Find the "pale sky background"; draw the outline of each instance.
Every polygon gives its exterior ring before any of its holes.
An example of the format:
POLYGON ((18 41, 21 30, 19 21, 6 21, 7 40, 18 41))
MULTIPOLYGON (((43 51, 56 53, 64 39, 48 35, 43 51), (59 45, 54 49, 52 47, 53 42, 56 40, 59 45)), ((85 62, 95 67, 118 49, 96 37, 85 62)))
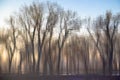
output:
MULTIPOLYGON (((90 17, 94 18, 100 15, 105 13, 107 9, 108 10, 111 10, 113 14, 115 14, 119 12, 120 12, 120 0, 40 0, 39 1, 44 2, 48 1, 52 2, 56 2, 57 3, 66 10, 69 10, 67 9, 74 11, 76 11, 79 15, 80 16, 83 18, 86 17, 90 17)), ((33 1, 37 1, 39 0, 4 0, 0 0, 0 27, 4 26, 5 28, 5 19, 6 19, 14 12, 18 10, 19 10, 19 8, 25 4, 28 5, 32 3, 33 1)))

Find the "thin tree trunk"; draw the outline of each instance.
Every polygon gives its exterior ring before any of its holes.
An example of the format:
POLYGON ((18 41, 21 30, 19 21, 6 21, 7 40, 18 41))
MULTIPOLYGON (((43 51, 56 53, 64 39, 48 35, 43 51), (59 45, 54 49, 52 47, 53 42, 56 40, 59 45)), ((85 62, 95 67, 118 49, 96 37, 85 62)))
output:
POLYGON ((11 69, 12 63, 12 59, 10 59, 9 62, 9 73, 11 73, 11 69))
POLYGON ((61 56, 61 50, 63 49, 59 48, 58 58, 57 69, 57 73, 60 74, 60 68, 61 56))
POLYGON ((32 71, 35 72, 35 60, 34 47, 34 41, 32 41, 32 54, 33 62, 32 71))
POLYGON ((18 69, 18 73, 22 73, 22 69, 21 71, 22 65, 22 57, 20 55, 20 61, 18 69))

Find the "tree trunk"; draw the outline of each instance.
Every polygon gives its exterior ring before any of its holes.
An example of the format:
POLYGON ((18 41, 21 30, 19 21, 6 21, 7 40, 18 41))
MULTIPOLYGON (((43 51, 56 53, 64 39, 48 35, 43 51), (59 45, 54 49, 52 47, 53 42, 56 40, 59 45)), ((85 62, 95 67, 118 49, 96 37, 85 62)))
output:
POLYGON ((35 72, 35 60, 34 47, 34 41, 32 41, 32 54, 33 62, 32 71, 35 72))
POLYGON ((58 58, 57 69, 57 73, 60 74, 60 68, 61 56, 61 50, 63 49, 59 48, 58 58))
POLYGON ((18 68, 18 73, 22 73, 21 69, 22 67, 22 59, 21 57, 20 62, 18 68))
POLYGON ((111 45, 110 44, 111 48, 110 47, 111 51, 110 49, 109 61, 109 74, 112 75, 113 65, 112 67, 113 59, 113 44, 112 39, 110 43, 111 45))
POLYGON ((9 62, 9 73, 11 73, 11 69, 12 63, 12 59, 10 59, 9 62))
POLYGON ((105 60, 102 59, 102 60, 103 72, 104 76, 106 73, 106 65, 105 60))
POLYGON ((48 52, 49 58, 49 64, 50 74, 52 75, 53 74, 53 70, 52 57, 51 48, 51 44, 52 38, 53 30, 51 30, 49 40, 49 48, 48 52))
POLYGON ((39 44, 38 45, 38 58, 37 65, 36 72, 39 73, 40 64, 40 60, 42 52, 42 50, 39 44))

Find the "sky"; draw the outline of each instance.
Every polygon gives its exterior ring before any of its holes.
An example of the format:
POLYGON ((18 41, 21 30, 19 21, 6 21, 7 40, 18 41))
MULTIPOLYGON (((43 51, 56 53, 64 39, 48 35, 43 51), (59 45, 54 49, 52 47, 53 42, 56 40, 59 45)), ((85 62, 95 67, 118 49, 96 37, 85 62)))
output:
POLYGON ((119 12, 120 12, 120 0, 0 0, 0 28, 2 25, 2 27, 6 25, 6 21, 9 17, 11 15, 15 12, 19 10, 23 5, 29 5, 34 1, 47 2, 45 1, 55 2, 60 5, 60 6, 66 10, 69 10, 76 11, 80 17, 84 18, 86 17, 90 17, 94 18, 102 14, 106 14, 104 13, 108 10, 112 11, 113 14, 115 14, 119 12))

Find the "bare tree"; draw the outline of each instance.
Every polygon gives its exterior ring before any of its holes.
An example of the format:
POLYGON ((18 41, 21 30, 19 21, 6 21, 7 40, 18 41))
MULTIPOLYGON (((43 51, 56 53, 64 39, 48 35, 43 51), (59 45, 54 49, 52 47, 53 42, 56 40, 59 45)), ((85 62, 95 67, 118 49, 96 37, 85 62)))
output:
POLYGON ((112 16, 111 12, 107 12, 105 18, 103 17, 99 17, 98 20, 95 25, 96 25, 96 41, 94 38, 89 29, 88 28, 88 33, 89 31, 90 35, 93 39, 96 45, 96 47, 97 47, 100 54, 101 58, 103 62, 103 71, 105 71, 105 67, 107 66, 106 70, 107 69, 108 69, 107 72, 109 71, 109 74, 112 74, 112 70, 113 58, 114 44, 115 34, 117 30, 118 26, 118 20, 120 19, 116 19, 112 16), (104 40, 105 40, 103 45, 101 42, 101 38, 100 40, 101 37, 99 36, 103 36, 104 40), (104 51, 102 48, 101 50, 102 46, 104 46, 104 51))
POLYGON ((89 42, 85 39, 87 38, 83 38, 82 42, 81 40, 82 44, 82 48, 81 46, 82 51, 81 55, 83 60, 85 69, 85 73, 88 74, 89 64, 89 54, 90 56, 89 51, 89 42))
POLYGON ((35 41, 35 33, 37 29, 38 26, 40 26, 39 23, 40 20, 38 19, 42 16, 39 14, 40 9, 39 11, 40 8, 36 8, 38 7, 34 2, 31 6, 27 6, 23 7, 22 12, 19 16, 20 23, 23 28, 24 28, 27 33, 28 40, 30 40, 32 49, 32 53, 33 65, 33 73, 35 70, 35 64, 36 66, 35 61, 35 48, 34 50, 35 46, 34 48, 35 43, 34 45, 35 41))
POLYGON ((47 29, 49 33, 49 48, 48 52, 49 58, 49 63, 50 69, 49 67, 50 71, 50 74, 53 74, 53 69, 52 56, 51 49, 53 48, 51 46, 53 33, 54 28, 57 24, 58 18, 58 9, 55 9, 59 7, 58 6, 53 4, 52 5, 48 3, 48 8, 49 14, 48 12, 49 16, 48 14, 47 25, 47 29))
POLYGON ((11 73, 11 69, 13 58, 15 53, 16 47, 17 49, 16 45, 17 35, 15 25, 16 21, 14 17, 12 16, 11 16, 8 22, 10 23, 10 31, 9 29, 7 34, 9 34, 4 37, 5 41, 4 40, 5 44, 8 54, 9 66, 8 64, 9 68, 9 73, 11 73))
POLYGON ((61 11, 60 16, 60 21, 59 19, 60 23, 60 27, 59 25, 60 30, 58 38, 58 57, 57 70, 58 74, 60 74, 60 68, 61 54, 62 50, 64 46, 65 42, 67 39, 71 31, 76 30, 78 29, 78 31, 80 27, 80 23, 81 23, 79 19, 77 19, 75 13, 70 11, 64 12, 65 11, 61 11))

